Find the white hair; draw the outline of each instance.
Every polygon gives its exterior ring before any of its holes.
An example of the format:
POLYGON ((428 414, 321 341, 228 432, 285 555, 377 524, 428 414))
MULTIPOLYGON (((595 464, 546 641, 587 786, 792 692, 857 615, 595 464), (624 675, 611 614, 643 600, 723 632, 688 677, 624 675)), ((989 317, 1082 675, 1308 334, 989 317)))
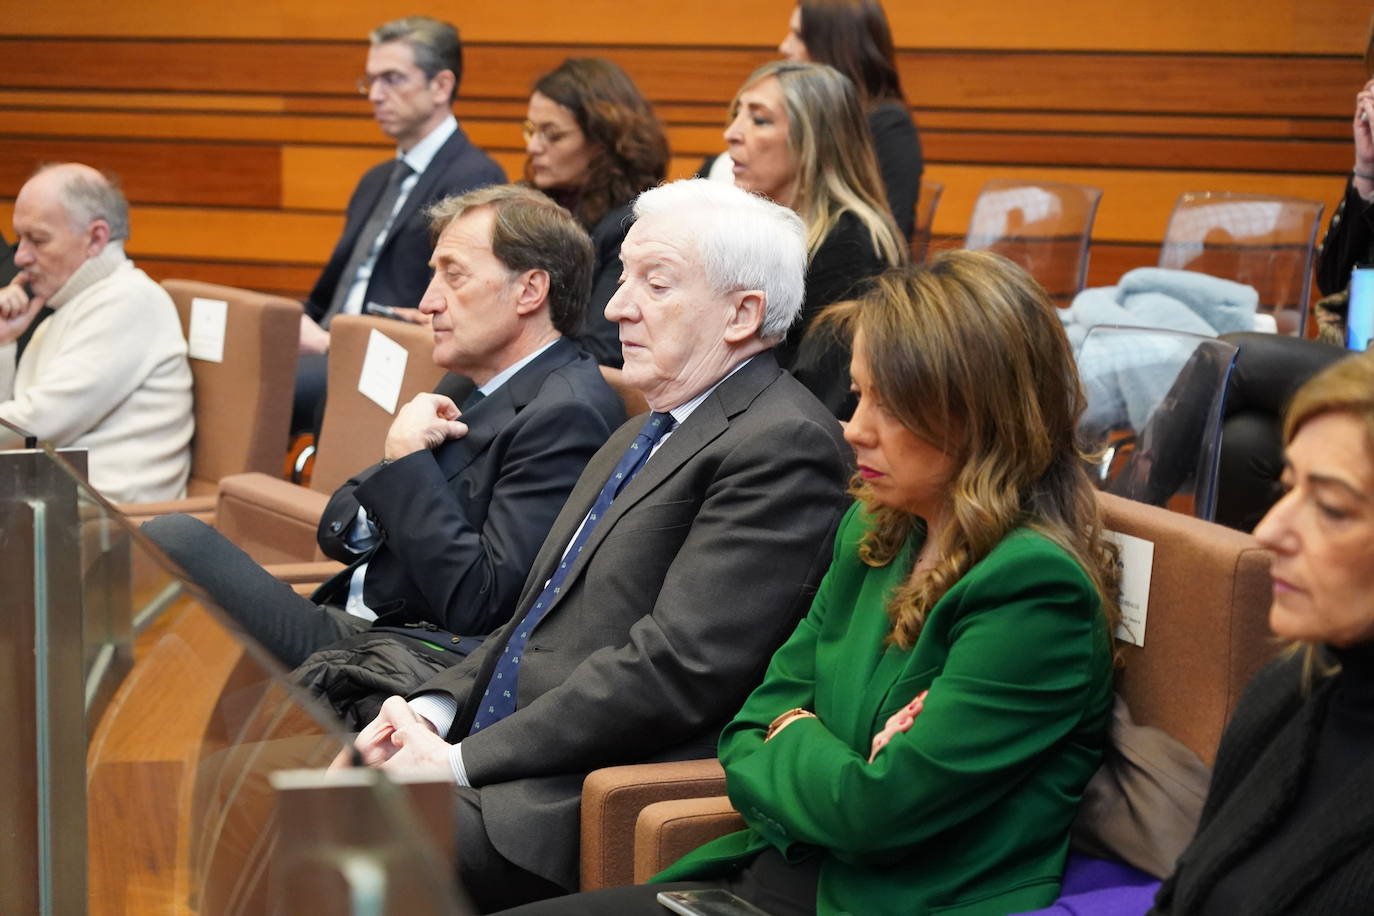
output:
POLYGON ((800 313, 804 292, 807 259, 805 227, 800 217, 791 210, 729 184, 703 179, 693 179, 668 183, 643 192, 635 201, 634 213, 637 220, 660 215, 670 216, 697 256, 708 283, 719 295, 744 290, 762 290, 765 298, 764 317, 757 336, 769 344, 782 340, 800 313))

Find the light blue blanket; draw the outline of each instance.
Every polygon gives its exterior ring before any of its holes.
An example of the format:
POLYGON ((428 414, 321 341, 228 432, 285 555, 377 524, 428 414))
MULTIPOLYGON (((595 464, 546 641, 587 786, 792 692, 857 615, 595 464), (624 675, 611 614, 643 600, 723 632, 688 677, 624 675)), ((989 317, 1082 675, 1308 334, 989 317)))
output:
POLYGON ((1250 286, 1194 272, 1156 268, 1140 268, 1126 273, 1117 286, 1083 290, 1060 316, 1075 353, 1090 406, 1082 424, 1095 434, 1127 425, 1139 430, 1166 394, 1196 346, 1194 341, 1165 334, 1098 332, 1085 348, 1090 329, 1102 325, 1165 329, 1209 337, 1228 332, 1253 329, 1259 294, 1250 286))

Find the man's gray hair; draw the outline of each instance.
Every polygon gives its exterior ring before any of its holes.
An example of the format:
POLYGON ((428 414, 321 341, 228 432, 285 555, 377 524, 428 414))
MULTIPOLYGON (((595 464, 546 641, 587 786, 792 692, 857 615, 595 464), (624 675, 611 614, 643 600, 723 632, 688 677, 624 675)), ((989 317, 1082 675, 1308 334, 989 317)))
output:
POLYGON ((461 40, 457 28, 451 24, 426 16, 411 16, 387 22, 373 30, 368 37, 372 46, 391 42, 403 42, 411 48, 417 65, 430 81, 443 70, 450 70, 454 75, 454 84, 449 100, 451 105, 457 95, 462 76, 463 62, 461 40))
MULTIPOLYGON (((128 203, 118 185, 117 179, 109 175, 93 173, 84 167, 79 171, 66 177, 59 186, 59 198, 74 228, 83 233, 95 220, 103 220, 109 225, 111 241, 125 241, 130 235, 128 203)), ((59 163, 43 166, 34 174, 40 174, 54 168, 61 168, 64 164, 59 163)))
POLYGON ((765 308, 758 338, 772 344, 783 339, 801 311, 807 264, 805 228, 800 217, 791 210, 726 183, 700 178, 669 183, 643 192, 633 204, 636 220, 661 215, 670 216, 694 249, 708 284, 719 294, 756 289, 765 292, 765 308))

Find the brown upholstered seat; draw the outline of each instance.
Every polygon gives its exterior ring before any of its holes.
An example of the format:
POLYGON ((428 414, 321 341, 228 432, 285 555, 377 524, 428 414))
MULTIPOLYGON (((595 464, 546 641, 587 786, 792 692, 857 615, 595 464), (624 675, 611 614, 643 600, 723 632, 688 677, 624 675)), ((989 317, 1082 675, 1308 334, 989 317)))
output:
MULTIPOLYGON (((216 527, 261 564, 299 564, 323 559, 316 545, 316 526, 330 495, 352 475, 381 459, 385 435, 395 415, 359 392, 358 384, 371 332, 376 331, 405 347, 407 356, 397 409, 419 393, 433 389, 444 373, 432 360, 432 335, 426 327, 370 316, 340 315, 332 322, 327 387, 327 403, 310 487, 303 487, 264 473, 238 475, 222 480, 216 512, 216 527)), ((294 567, 292 581, 321 581, 339 566, 330 560, 310 570, 294 567)))
POLYGON ((215 284, 173 279, 162 284, 175 302, 184 335, 189 336, 193 300, 200 298, 227 302, 222 362, 191 357, 195 428, 187 499, 124 505, 119 508, 137 521, 169 512, 188 512, 208 520, 213 512, 219 481, 226 476, 248 472, 277 473, 286 448, 297 354, 297 339, 301 306, 294 300, 215 284))
MULTIPOLYGON (((1145 646, 1122 645, 1124 665, 1118 675, 1118 690, 1125 698, 1137 723, 1161 728, 1211 765, 1226 722, 1246 684, 1278 648, 1265 622, 1270 601, 1269 554, 1249 535, 1170 511, 1099 493, 1107 528, 1154 543, 1145 646)), ((724 773, 715 759, 679 763, 621 766, 594 771, 585 781, 582 804, 581 882, 584 890, 642 881, 706 840, 743 826, 724 796, 724 773)))

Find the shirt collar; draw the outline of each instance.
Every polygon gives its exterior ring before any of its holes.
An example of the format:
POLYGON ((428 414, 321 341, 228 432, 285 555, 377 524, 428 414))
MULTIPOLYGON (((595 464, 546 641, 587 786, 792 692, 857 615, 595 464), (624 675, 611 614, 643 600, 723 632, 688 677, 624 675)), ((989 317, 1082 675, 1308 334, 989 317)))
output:
POLYGON ((478 390, 485 396, 489 396, 498 389, 519 371, 556 343, 561 337, 556 338, 503 370, 483 385, 479 386, 478 390))
POLYGON ((402 159, 417 174, 423 174, 438 151, 458 129, 456 118, 451 114, 405 154, 398 152, 398 158, 402 159))
POLYGON ((676 422, 676 426, 680 427, 695 410, 726 380, 746 365, 753 358, 752 356, 734 367, 724 376, 705 390, 690 400, 668 411, 676 422))

